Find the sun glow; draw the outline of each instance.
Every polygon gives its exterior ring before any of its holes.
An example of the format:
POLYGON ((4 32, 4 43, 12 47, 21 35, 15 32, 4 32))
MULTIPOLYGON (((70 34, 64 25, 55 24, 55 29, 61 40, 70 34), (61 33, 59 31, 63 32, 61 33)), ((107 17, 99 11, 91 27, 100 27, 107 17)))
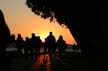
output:
POLYGON ((44 42, 46 37, 47 37, 47 34, 42 34, 41 33, 40 38, 42 41, 43 42, 44 42))
POLYGON ((37 30, 38 32, 35 31, 36 36, 40 36, 40 38, 42 41, 43 42, 44 42, 46 37, 47 37, 49 33, 48 32, 50 31, 43 29, 45 30, 37 30))

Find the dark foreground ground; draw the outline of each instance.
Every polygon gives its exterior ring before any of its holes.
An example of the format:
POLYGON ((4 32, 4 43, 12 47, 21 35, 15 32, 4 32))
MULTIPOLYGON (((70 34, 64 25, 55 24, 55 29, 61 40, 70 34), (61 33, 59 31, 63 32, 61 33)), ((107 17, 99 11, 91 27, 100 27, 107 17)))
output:
POLYGON ((52 61, 47 53, 46 56, 46 60, 44 60, 44 56, 45 55, 41 54, 36 58, 34 55, 33 57, 31 56, 26 57, 24 56, 8 57, 1 57, 0 60, 0 71, 99 71, 97 70, 105 71, 103 70, 107 69, 108 63, 103 61, 100 60, 102 59, 97 60, 93 59, 94 58, 89 59, 83 55, 84 54, 78 53, 67 52, 65 53, 64 54, 64 55, 62 59, 56 58, 57 59, 52 59, 52 61))

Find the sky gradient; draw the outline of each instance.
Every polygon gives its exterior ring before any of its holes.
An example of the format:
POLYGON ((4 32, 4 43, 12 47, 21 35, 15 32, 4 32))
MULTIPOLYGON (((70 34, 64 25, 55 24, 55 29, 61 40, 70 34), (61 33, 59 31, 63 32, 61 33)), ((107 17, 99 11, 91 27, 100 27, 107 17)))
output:
POLYGON ((25 39, 26 36, 31 37, 31 33, 35 33, 37 36, 41 36, 40 37, 44 42, 44 38, 48 36, 46 35, 48 35, 50 31, 53 32, 53 33, 57 40, 60 34, 61 35, 62 35, 67 44, 72 44, 76 43, 74 39, 69 30, 70 29, 65 29, 67 28, 63 27, 56 22, 51 22, 50 24, 50 22, 47 18, 46 20, 42 18, 39 18, 41 17, 36 15, 25 5, 25 1, 27 0, 0 0, 0 8, 3 12, 4 14, 5 20, 11 32, 11 34, 15 34, 17 38, 17 34, 20 33, 21 33, 22 37, 25 39))

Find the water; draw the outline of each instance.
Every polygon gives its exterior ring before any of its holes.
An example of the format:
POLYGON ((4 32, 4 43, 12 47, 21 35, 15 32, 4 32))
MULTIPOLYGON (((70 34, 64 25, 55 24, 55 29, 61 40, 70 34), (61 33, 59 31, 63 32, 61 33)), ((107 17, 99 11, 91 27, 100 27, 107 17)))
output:
MULTIPOLYGON (((80 48, 78 49, 73 50, 72 47, 68 46, 67 47, 65 50, 65 52, 74 52, 78 53, 76 52, 81 53, 82 52, 80 48)), ((15 46, 10 46, 12 47, 7 47, 6 51, 9 52, 13 51, 17 51, 17 47, 16 49, 15 46)), ((44 53, 44 49, 42 47, 40 50, 40 53, 44 53)), ((24 49, 20 50, 23 52, 21 53, 24 53, 24 49)), ((58 50, 55 51, 58 52, 58 50)))

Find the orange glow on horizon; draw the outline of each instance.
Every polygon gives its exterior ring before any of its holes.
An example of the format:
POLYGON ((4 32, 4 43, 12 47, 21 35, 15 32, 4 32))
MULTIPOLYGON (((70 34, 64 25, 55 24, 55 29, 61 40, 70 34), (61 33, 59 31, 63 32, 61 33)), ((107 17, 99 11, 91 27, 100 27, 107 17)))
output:
POLYGON ((46 37, 49 35, 42 32, 44 34, 40 34, 40 39, 41 37, 42 42, 44 42, 46 37))

